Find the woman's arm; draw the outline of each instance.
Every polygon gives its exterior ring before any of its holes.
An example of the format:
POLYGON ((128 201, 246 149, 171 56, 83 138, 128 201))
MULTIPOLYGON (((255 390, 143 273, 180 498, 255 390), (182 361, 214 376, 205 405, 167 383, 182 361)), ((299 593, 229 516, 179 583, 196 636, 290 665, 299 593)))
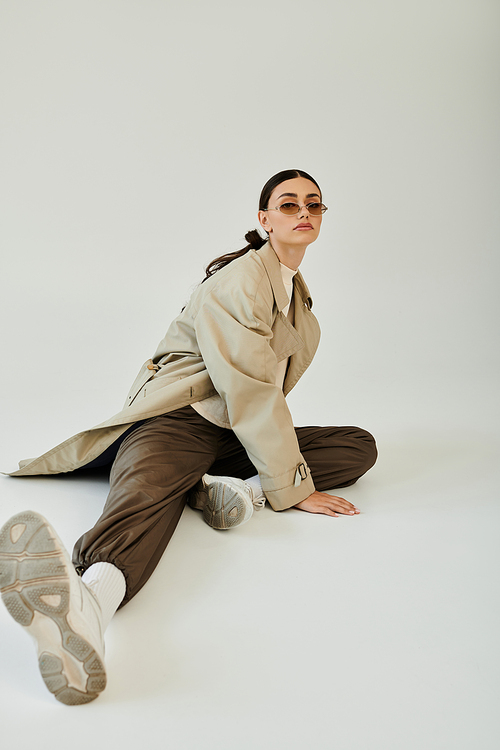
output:
POLYGON ((262 288, 253 280, 225 278, 204 299, 196 314, 194 322, 198 344, 204 361, 215 388, 226 403, 231 427, 244 447, 261 478, 263 489, 274 510, 282 510, 293 506, 310 496, 315 490, 310 472, 300 451, 292 420, 282 389, 276 385, 276 357, 270 345, 272 337, 272 306, 274 298, 266 274, 262 273, 261 281, 262 288))

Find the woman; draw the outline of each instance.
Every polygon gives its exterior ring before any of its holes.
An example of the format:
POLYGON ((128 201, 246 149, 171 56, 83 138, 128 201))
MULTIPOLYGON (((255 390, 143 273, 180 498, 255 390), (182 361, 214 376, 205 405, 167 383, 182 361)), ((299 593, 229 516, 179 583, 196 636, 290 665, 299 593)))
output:
POLYGON ((376 448, 372 435, 356 427, 294 427, 284 398, 311 362, 319 341, 319 326, 311 311, 312 301, 298 268, 308 245, 317 239, 325 210, 319 185, 311 176, 301 170, 287 170, 272 177, 262 189, 258 217, 267 239, 254 230, 245 235, 249 244, 241 251, 218 258, 208 266, 206 277, 169 329, 154 355, 141 369, 129 393, 123 410, 106 422, 73 437, 37 459, 22 463, 13 476, 79 471, 112 463, 109 495, 98 523, 78 540, 73 553, 73 565, 53 529, 43 517, 31 511, 14 516, 0 531, 0 591, 10 614, 37 640, 40 671, 49 690, 64 704, 80 704, 93 700, 105 687, 103 632, 115 611, 137 593, 153 572, 178 522, 186 501, 202 511, 206 522, 222 530, 245 523, 266 498, 276 511, 294 507, 312 513, 356 515, 359 511, 345 499, 327 494, 325 490, 352 484, 376 462, 376 448))

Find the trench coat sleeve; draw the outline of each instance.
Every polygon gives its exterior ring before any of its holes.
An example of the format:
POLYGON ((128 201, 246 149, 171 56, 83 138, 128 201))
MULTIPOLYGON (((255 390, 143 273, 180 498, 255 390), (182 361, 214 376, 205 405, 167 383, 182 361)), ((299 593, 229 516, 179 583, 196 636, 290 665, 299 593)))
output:
POLYGON ((213 384, 226 404, 231 426, 258 472, 264 492, 274 510, 284 510, 302 501, 314 491, 314 483, 306 463, 300 452, 291 416, 282 390, 275 384, 277 359, 270 345, 272 337, 272 310, 274 299, 267 277, 263 277, 257 286, 249 291, 240 289, 233 284, 218 284, 205 299, 193 319, 199 348, 213 384))

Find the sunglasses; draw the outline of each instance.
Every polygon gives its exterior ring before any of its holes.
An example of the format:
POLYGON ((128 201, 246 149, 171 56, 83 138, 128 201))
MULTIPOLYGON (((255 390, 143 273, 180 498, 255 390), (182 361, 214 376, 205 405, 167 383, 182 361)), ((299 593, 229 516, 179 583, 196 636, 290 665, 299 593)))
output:
POLYGON ((265 209, 263 210, 277 210, 286 215, 290 216, 298 214, 302 208, 306 208, 309 214, 316 216, 323 214, 329 209, 322 203, 314 202, 309 203, 304 206, 300 206, 298 203, 292 202, 285 202, 278 207, 265 209))

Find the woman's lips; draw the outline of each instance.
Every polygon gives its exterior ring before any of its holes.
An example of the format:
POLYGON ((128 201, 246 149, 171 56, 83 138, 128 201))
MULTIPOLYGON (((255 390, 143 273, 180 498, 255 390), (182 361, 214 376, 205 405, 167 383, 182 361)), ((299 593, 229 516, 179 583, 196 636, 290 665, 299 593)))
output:
POLYGON ((312 225, 309 223, 301 223, 294 228, 294 232, 296 230, 302 231, 300 230, 308 230, 313 229, 312 225))

